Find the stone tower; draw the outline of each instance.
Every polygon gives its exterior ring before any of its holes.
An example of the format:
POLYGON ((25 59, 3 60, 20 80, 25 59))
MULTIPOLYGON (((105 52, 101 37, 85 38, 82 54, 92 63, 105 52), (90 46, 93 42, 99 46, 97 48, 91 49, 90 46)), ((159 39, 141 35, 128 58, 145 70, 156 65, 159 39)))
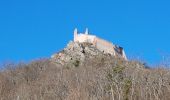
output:
POLYGON ((74 33, 74 41, 76 41, 78 35, 78 31, 77 28, 75 28, 74 33))

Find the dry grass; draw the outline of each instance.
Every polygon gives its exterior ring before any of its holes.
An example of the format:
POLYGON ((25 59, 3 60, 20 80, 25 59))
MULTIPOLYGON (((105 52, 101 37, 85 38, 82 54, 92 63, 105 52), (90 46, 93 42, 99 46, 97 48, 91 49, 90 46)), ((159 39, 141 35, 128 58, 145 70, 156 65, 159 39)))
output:
POLYGON ((12 64, 8 64, 4 67, 8 67, 4 71, 0 72, 0 100, 170 100, 170 70, 162 68, 148 69, 144 68, 143 64, 136 62, 130 61, 132 62, 126 62, 119 59, 115 59, 111 57, 102 57, 98 57, 86 59, 86 61, 80 64, 77 64, 76 67, 70 67, 69 64, 63 66, 57 65, 53 63, 47 59, 43 59, 26 64, 20 64, 16 65, 12 64))

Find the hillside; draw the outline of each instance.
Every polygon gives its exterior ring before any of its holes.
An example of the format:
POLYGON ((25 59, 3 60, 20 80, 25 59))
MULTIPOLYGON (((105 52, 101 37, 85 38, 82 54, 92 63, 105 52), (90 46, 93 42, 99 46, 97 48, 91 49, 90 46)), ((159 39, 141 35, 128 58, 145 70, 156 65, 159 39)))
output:
POLYGON ((145 68, 146 66, 140 62, 134 61, 127 61, 119 57, 116 57, 106 53, 100 51, 90 44, 88 43, 80 43, 70 42, 63 50, 53 55, 51 59, 42 59, 31 62, 27 64, 23 63, 17 64, 7 64, 3 66, 7 68, 0 72, 0 100, 170 100, 170 72, 168 69, 160 68, 145 68))

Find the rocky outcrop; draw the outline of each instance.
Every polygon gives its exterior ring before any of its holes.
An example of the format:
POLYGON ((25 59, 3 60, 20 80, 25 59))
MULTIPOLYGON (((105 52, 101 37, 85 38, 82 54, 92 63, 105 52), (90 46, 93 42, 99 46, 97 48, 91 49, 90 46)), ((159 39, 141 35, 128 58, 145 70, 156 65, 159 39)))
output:
POLYGON ((77 63, 85 61, 85 59, 92 58, 96 56, 104 55, 107 56, 114 56, 107 53, 105 53, 96 48, 93 44, 89 43, 83 43, 75 42, 71 41, 71 43, 70 41, 65 49, 60 52, 53 55, 51 57, 52 62, 56 62, 54 63, 63 65, 71 62, 76 65, 75 63, 77 63))

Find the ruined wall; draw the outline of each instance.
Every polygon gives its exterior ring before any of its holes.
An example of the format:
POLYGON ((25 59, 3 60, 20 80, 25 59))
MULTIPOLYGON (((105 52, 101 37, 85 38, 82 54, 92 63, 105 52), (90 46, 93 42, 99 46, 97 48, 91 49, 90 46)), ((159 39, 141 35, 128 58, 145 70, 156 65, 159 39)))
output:
POLYGON ((76 38, 75 37, 75 42, 81 42, 79 43, 83 42, 87 42, 87 40, 88 36, 83 34, 78 34, 76 38))
POLYGON ((75 39, 75 42, 80 42, 80 43, 84 42, 93 43, 96 37, 97 36, 92 35, 82 34, 78 34, 75 39))
POLYGON ((124 51, 122 47, 116 46, 112 44, 112 43, 105 40, 101 39, 97 37, 96 36, 94 43, 95 46, 100 50, 106 52, 104 53, 109 53, 115 56, 123 58, 126 60, 127 60, 127 58, 124 51))
POLYGON ((88 33, 88 29, 86 29, 86 31, 83 35, 83 33, 78 34, 77 29, 75 29, 74 34, 74 42, 79 42, 81 43, 86 42, 91 43, 99 49, 99 50, 104 52, 105 53, 110 53, 112 55, 123 58, 127 60, 125 53, 123 49, 123 48, 120 47, 112 44, 112 43, 97 37, 94 35, 89 35, 88 33))
POLYGON ((96 43, 94 43, 96 47, 102 51, 106 52, 104 53, 109 53, 113 55, 115 55, 114 45, 111 43, 107 41, 96 37, 95 42, 96 43))

